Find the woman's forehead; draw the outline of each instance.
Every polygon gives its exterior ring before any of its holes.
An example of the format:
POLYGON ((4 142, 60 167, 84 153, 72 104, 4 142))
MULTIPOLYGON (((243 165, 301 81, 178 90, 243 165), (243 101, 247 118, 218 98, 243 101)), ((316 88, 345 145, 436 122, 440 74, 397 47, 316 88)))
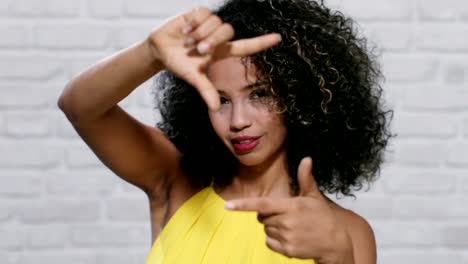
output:
POLYGON ((231 57, 221 60, 217 61, 210 65, 207 69, 207 76, 216 87, 221 90, 230 89, 242 89, 251 85, 257 82, 256 70, 254 64, 244 60, 240 58, 231 57))

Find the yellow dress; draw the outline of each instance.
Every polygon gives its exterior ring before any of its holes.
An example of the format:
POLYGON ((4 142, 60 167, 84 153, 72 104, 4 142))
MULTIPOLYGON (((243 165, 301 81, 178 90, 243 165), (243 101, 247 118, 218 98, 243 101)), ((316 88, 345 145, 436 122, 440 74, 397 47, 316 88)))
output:
POLYGON ((191 264, 204 263, 209 264, 234 263, 238 264, 242 263, 269 264, 273 263, 290 264, 303 263, 314 264, 314 260, 308 260, 288 258, 269 249, 265 243, 266 236, 263 225, 257 221, 256 212, 245 212, 229 211, 224 209, 224 201, 211 187, 207 187, 188 199, 172 216, 153 245, 146 259, 146 264, 191 264))

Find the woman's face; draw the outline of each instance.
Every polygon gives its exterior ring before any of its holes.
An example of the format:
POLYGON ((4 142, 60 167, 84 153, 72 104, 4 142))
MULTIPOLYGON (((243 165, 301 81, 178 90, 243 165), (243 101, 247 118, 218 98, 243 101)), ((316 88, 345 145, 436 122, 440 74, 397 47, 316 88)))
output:
POLYGON ((272 161, 279 157, 285 157, 285 142, 287 131, 283 115, 279 114, 273 105, 273 100, 267 91, 269 87, 265 84, 258 82, 255 73, 255 66, 250 63, 245 67, 239 58, 229 58, 213 63, 208 69, 208 76, 220 94, 221 108, 215 112, 210 112, 209 116, 214 130, 228 148, 243 165, 250 166, 260 165, 267 161, 272 161))

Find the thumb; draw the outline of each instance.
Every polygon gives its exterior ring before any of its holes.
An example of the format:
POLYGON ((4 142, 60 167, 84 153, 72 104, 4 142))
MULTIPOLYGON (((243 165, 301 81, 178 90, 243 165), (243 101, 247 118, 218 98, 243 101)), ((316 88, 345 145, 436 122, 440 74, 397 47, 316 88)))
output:
POLYGON ((301 160, 301 161, 298 168, 298 180, 300 191, 300 196, 314 196, 319 195, 321 198, 321 193, 316 182, 314 177, 312 173, 312 168, 313 162, 311 157, 306 157, 301 160))

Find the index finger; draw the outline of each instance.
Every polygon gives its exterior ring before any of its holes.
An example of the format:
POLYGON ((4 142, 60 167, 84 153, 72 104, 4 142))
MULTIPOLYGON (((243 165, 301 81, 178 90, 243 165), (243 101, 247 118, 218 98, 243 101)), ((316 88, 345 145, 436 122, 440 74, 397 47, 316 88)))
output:
POLYGON ((260 197, 253 198, 249 198, 239 199, 227 201, 225 205, 225 209, 229 210, 238 211, 248 211, 257 212, 260 214, 277 214, 286 212, 288 209, 288 201, 284 199, 276 199, 260 197))
POLYGON ((216 89, 206 75, 202 73, 195 74, 189 75, 185 77, 186 81, 195 87, 211 111, 217 111, 220 107, 219 95, 216 89))
POLYGON ((268 34, 256 37, 245 39, 236 40, 225 44, 221 48, 218 59, 232 56, 237 57, 243 57, 248 56, 261 51, 272 47, 278 44, 281 40, 281 35, 277 33, 268 34))

